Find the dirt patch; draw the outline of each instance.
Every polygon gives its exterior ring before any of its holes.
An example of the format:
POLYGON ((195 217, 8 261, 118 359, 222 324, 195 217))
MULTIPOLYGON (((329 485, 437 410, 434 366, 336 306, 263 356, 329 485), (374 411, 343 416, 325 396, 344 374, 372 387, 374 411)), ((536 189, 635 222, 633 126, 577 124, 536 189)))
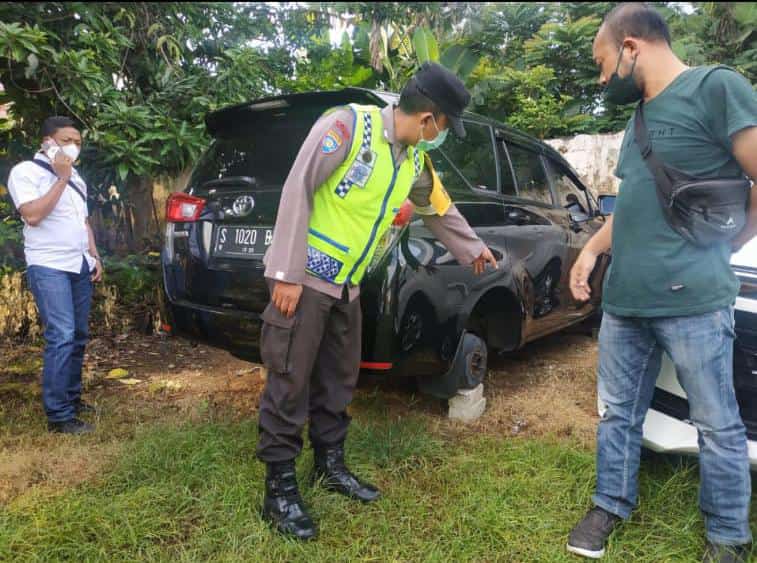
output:
POLYGON ((139 427, 157 422, 179 422, 208 415, 213 409, 236 413, 240 417, 253 416, 265 375, 260 367, 234 358, 225 352, 204 346, 192 346, 182 339, 130 335, 94 338, 88 346, 83 369, 84 399, 100 408, 100 414, 81 417, 96 425, 98 431, 91 436, 75 437, 48 434, 41 404, 40 390, 42 347, 38 345, 10 346, 0 347, 0 492, 0 504, 7 503, 35 486, 53 491, 87 481, 101 473, 103 468, 117 458, 118 452, 135 434, 139 427), (108 378, 113 369, 125 372, 120 378, 108 378))
POLYGON ((118 444, 101 444, 94 447, 88 444, 75 443, 72 438, 64 438, 55 443, 51 443, 46 447, 27 447, 4 453, 0 462, 0 504, 6 503, 30 488, 41 485, 52 491, 66 488, 86 481, 100 474, 101 470, 115 459, 120 448, 118 444))
MULTIPOLYGON (((101 407, 101 414, 91 419, 99 429, 94 435, 81 438, 47 434, 40 400, 41 346, 0 347, 0 463, 0 504, 6 503, 32 487, 43 486, 55 490, 89 480, 116 458, 123 445, 133 438, 138 427, 155 423, 202 419, 215 412, 240 420, 256 416, 258 402, 265 380, 264 368, 235 358, 226 352, 202 345, 193 347, 184 339, 123 335, 113 338, 95 338, 88 347, 84 365, 85 399, 101 407), (119 378, 108 378, 114 368, 127 372, 119 378)), ((492 369, 486 382, 487 410, 480 420, 468 426, 446 420, 446 403, 417 393, 408 382, 363 378, 357 393, 355 411, 379 399, 382 409, 399 418, 411 413, 425 415, 440 431, 450 434, 477 432, 528 436, 551 435, 572 435, 589 444, 593 440, 597 421, 595 396, 596 342, 584 335, 560 334, 541 340, 508 357, 491 359, 492 369)))
POLYGON ((595 339, 579 334, 562 333, 551 336, 531 344, 515 354, 495 360, 485 385, 487 408, 483 416, 473 426, 478 430, 515 435, 536 436, 550 434, 561 436, 576 436, 582 443, 590 444, 594 441, 598 417, 596 407, 596 378, 597 344, 595 339))
POLYGON ((447 420, 447 402, 421 395, 410 381, 385 381, 363 378, 356 397, 359 403, 361 399, 379 390, 383 407, 395 417, 421 413, 431 420, 437 431, 452 438, 469 436, 472 432, 501 435, 535 437, 540 436, 575 437, 582 445, 591 446, 594 442, 598 417, 596 410, 596 382, 597 340, 577 331, 561 332, 531 343, 516 353, 489 358, 489 373, 484 385, 487 404, 485 412, 479 420, 466 424, 447 420))

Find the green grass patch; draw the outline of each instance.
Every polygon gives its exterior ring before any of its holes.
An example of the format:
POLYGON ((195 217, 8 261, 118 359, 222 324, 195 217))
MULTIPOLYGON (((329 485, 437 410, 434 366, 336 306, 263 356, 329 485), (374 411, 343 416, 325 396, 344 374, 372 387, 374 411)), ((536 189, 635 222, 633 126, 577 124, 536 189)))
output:
MULTIPOLYGON (((546 438, 540 440, 474 435, 467 439, 448 439, 432 428, 431 417, 381 418, 381 405, 366 404, 352 425, 347 459, 354 470, 383 489, 383 500, 368 506, 352 502, 308 484, 312 455, 307 449, 297 464, 304 497, 320 525, 321 539, 305 545, 281 538, 263 523, 258 512, 262 500, 264 466, 255 460, 256 423, 217 422, 142 427, 125 450, 121 461, 94 481, 54 495, 39 488, 16 499, 0 515, 0 560, 35 561, 471 561, 578 561, 564 551, 568 532, 589 506, 594 482, 594 453, 566 439, 546 438)), ((640 510, 613 538, 606 561, 696 561, 703 548, 703 526, 697 510, 697 473, 695 464, 643 463, 640 510)))
POLYGON ((36 376, 41 371, 43 364, 42 356, 38 355, 29 355, 19 358, 14 361, 9 363, 1 368, 3 372, 13 375, 20 376, 36 376))

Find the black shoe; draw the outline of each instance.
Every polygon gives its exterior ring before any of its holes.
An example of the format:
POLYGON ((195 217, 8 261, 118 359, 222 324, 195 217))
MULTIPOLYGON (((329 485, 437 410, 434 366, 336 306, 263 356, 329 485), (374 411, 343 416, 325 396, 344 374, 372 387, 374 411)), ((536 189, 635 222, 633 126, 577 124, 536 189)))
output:
POLYGON ((605 546, 610 535, 622 518, 595 506, 586 515, 573 529, 570 534, 567 546, 569 552, 588 558, 599 559, 605 554, 605 546))
POLYGON ((75 411, 77 415, 84 414, 96 414, 100 411, 96 407, 85 402, 80 400, 75 403, 75 411))
POLYGON ((93 432, 95 427, 75 418, 70 420, 61 422, 48 422, 48 430, 55 433, 74 434, 84 434, 93 432))
POLYGON ((708 540, 703 558, 703 563, 746 563, 749 559, 750 545, 732 545, 712 544, 708 540))
POLYGON ((306 509, 299 493, 296 478, 294 460, 289 462, 273 463, 267 465, 266 488, 262 513, 264 519, 274 524, 278 531, 286 535, 301 540, 309 540, 317 537, 317 529, 306 509))
POLYGON ((372 485, 362 482, 346 468, 344 460, 344 452, 343 445, 321 448, 315 448, 315 469, 313 474, 315 480, 322 479, 322 483, 325 488, 351 498, 367 503, 377 500, 380 496, 378 489, 372 485))

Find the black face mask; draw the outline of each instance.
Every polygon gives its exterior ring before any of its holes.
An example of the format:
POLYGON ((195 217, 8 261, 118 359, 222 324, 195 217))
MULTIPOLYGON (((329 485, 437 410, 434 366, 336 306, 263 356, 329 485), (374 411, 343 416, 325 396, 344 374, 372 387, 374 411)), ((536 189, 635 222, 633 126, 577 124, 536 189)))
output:
POLYGON ((633 58, 633 63, 630 71, 628 75, 622 78, 618 74, 618 70, 622 59, 622 55, 624 47, 621 46, 615 71, 611 76, 608 82, 604 93, 607 100, 616 105, 624 105, 636 102, 642 99, 643 95, 643 90, 639 87, 634 79, 633 75, 636 63, 637 57, 633 58))

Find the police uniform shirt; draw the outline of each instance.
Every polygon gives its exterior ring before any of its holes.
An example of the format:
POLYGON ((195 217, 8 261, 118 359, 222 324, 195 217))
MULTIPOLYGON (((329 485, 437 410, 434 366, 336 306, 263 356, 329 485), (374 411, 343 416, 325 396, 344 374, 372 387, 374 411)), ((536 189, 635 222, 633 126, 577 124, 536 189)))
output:
MULTIPOLYGON (((266 278, 304 285, 336 298, 342 297, 343 287, 305 273, 307 255, 307 235, 315 190, 324 183, 346 159, 350 152, 353 134, 353 112, 348 108, 340 108, 321 117, 311 129, 297 156, 284 185, 272 243, 264 258, 266 278)), ((460 264, 470 264, 484 252, 485 246, 453 204, 444 215, 422 215, 425 226, 442 242, 460 264)), ((388 105, 381 110, 385 139, 390 143, 397 167, 401 165, 407 155, 407 147, 397 142, 394 129, 394 106, 388 105)), ((432 176, 426 167, 410 190, 409 199, 419 208, 429 207, 432 188, 432 176)), ((359 293, 359 286, 349 286, 349 301, 355 299, 359 293)))

